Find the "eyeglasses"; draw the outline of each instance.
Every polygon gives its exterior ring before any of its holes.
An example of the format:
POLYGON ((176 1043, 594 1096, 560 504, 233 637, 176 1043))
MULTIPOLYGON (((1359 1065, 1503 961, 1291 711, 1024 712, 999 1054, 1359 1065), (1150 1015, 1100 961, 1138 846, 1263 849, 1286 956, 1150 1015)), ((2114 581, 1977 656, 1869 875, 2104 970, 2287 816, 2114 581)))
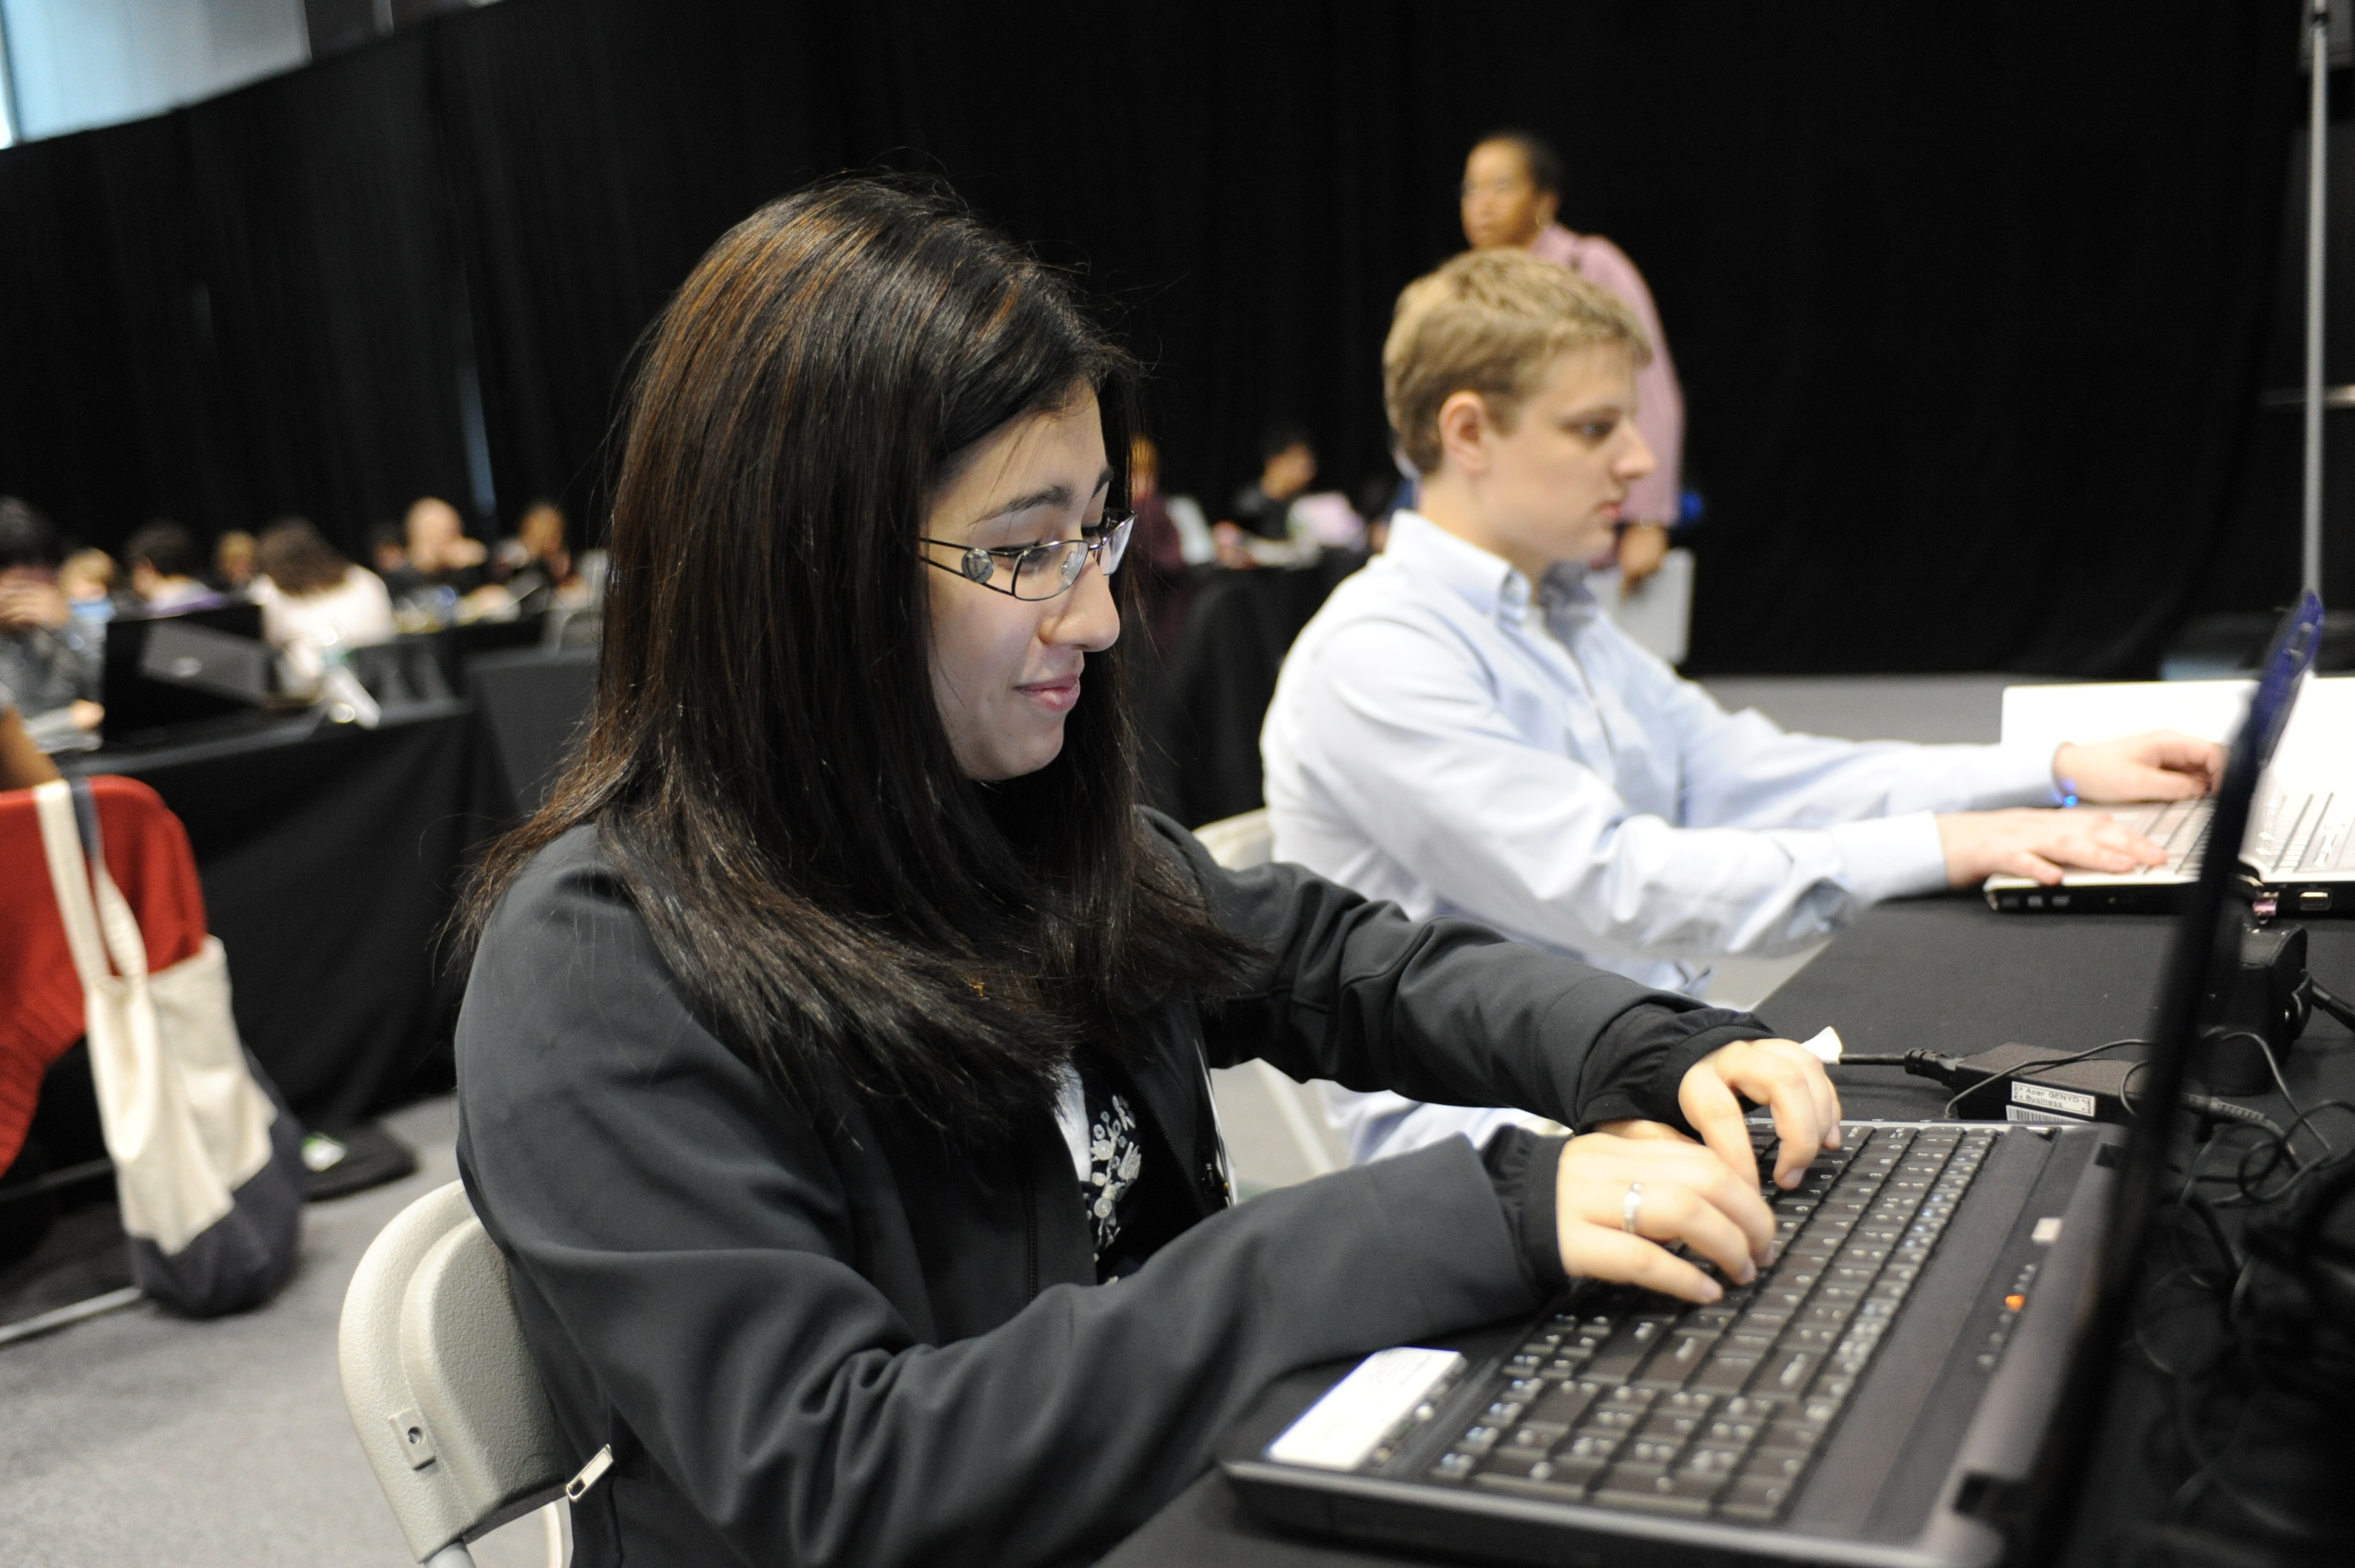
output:
POLYGON ((1101 567, 1107 578, 1118 570, 1135 522, 1134 512, 1107 512, 1100 523, 1082 529, 1082 539, 1048 541, 1029 546, 986 548, 924 538, 918 542, 960 551, 956 564, 951 565, 925 555, 926 563, 1018 600, 1041 601, 1059 596, 1074 586, 1091 557, 1101 553, 1101 567))

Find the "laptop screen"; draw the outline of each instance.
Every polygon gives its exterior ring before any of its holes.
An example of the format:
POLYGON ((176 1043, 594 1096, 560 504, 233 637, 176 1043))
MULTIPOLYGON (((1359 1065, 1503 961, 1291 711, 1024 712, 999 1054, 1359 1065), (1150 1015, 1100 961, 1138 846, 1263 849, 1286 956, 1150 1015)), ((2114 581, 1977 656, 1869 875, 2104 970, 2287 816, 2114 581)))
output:
MULTIPOLYGON (((2133 1083, 2136 1112, 2090 1304, 2069 1378, 2035 1472, 2041 1493, 2030 1500, 2025 1562, 2057 1562, 2067 1542, 2067 1533, 2107 1401, 2119 1346, 2130 1319, 2132 1298, 2147 1256, 2179 1119, 2170 1112, 2180 1096, 2200 1023, 2200 1003, 2220 966, 2236 965, 2250 912, 2233 886, 2242 872, 2237 856, 2209 854, 2179 918, 2161 979, 2147 1063, 2133 1083)), ((2280 623, 2215 796, 2209 842, 2219 846, 2243 842, 2260 775, 2274 752, 2318 648, 2324 616, 2319 598, 2309 591, 2280 623)))

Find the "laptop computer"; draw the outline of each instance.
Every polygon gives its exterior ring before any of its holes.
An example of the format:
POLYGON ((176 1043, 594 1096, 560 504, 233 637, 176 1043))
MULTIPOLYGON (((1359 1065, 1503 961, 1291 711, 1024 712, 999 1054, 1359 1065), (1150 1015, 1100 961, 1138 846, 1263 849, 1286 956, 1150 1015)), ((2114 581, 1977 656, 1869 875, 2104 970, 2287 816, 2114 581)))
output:
MULTIPOLYGON (((2239 857, 2252 899, 2261 915, 2355 913, 2355 679, 2313 681, 2261 777, 2253 819, 2239 857)), ((2071 871, 2052 888, 2016 876, 1993 876, 1982 886, 1989 906, 2007 912, 2171 912, 2190 889, 2209 839, 2213 800, 2097 806, 2156 842, 2168 853, 2166 862, 2124 873, 2071 871)), ((2169 727, 2218 736, 2231 734, 2252 683, 2219 680, 2094 687, 2024 687, 2005 693, 2004 739, 2049 745, 2075 733, 2169 727)))
POLYGON ((105 736, 109 745, 161 737, 197 721, 255 713, 269 702, 274 690, 273 655, 261 637, 261 614, 259 605, 239 603, 157 616, 119 616, 108 624, 102 678, 105 736))
MULTIPOLYGON (((1511 1563, 1811 1563, 1957 1568, 2057 1556, 2071 1521, 2148 1236, 2176 1118, 2153 1115, 2131 1126, 1855 1122, 1794 1193, 1773 1192, 1778 1254, 1758 1280, 1707 1307, 1594 1281, 1580 1283, 1533 1320, 1439 1345, 1380 1351, 1336 1380, 1330 1370, 1278 1383, 1230 1437, 1220 1464, 1246 1508, 1267 1521, 1317 1535, 1511 1563)), ((2234 871, 2219 859, 2192 882, 2166 971, 2141 1103, 2171 1106, 2179 1094, 2203 990, 2238 926, 2225 921, 2234 871)), ((2320 635, 2321 608, 2311 595, 2283 624, 2214 803, 2216 829, 2236 839, 2320 635)))

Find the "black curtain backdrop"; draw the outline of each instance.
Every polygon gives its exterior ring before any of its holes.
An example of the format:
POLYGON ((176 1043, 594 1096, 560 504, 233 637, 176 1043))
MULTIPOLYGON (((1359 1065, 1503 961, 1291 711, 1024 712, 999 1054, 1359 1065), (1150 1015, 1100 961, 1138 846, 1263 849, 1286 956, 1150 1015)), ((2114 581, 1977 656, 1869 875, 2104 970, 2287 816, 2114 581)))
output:
MULTIPOLYGON (((1570 165, 1564 220, 1621 242, 1653 283, 1689 394, 1689 481, 1709 496, 1692 662, 1705 669, 2141 671, 2228 558, 2296 559, 2232 518, 2252 445, 2298 86, 2296 0, 2218 4, 1734 6, 1705 0, 1566 0, 1460 10, 1378 4, 797 5, 762 0, 506 0, 170 116, 0 153, 0 482, 101 544, 163 514, 209 533, 302 511, 349 548, 426 490, 468 504, 466 379, 478 376, 500 526, 546 494, 593 526, 606 435, 634 343, 703 249, 758 203, 839 167, 893 166, 943 174, 992 218, 1086 277, 1156 371, 1149 406, 1171 480, 1220 513, 1270 420, 1307 421, 1337 487, 1384 469, 1378 349, 1397 288, 1460 246, 1453 191, 1468 144, 1504 123, 1546 133, 1570 165)), ((2233 590, 2260 608, 2295 585, 2244 571, 2233 590)))

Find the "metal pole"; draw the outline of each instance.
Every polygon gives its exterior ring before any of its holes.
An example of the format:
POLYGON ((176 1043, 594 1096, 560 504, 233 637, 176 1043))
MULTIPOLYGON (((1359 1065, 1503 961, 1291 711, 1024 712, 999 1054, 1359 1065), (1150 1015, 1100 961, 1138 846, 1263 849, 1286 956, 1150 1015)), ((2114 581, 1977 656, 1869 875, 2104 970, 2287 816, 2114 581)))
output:
POLYGON ((2307 319, 2303 495, 2302 581, 2305 591, 2320 593, 2322 585, 2323 375, 2327 136, 2327 87, 2329 50, 2328 0, 2309 0, 2309 43, 2311 50, 2307 319))

